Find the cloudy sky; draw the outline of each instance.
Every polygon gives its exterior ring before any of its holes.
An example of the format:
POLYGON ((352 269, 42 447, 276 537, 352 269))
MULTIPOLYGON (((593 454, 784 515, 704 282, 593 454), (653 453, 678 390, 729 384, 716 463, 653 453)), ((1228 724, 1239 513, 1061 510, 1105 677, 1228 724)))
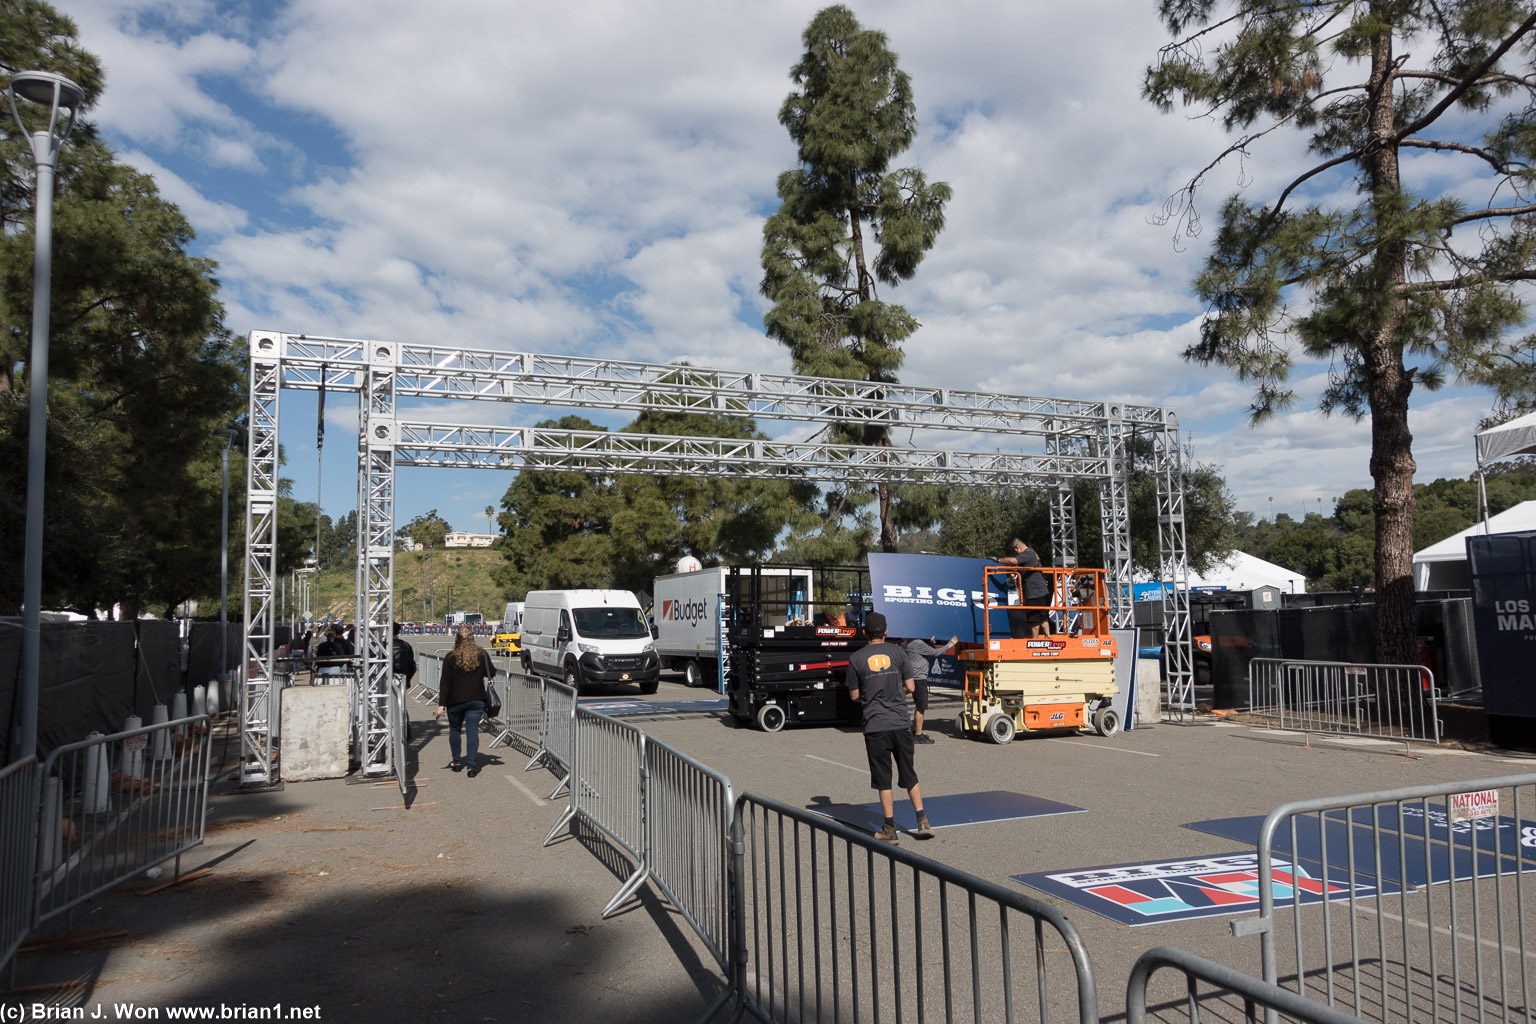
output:
MULTIPOLYGON (((482 0, 298 0, 289 4, 203 0, 67 0, 60 5, 107 68, 107 92, 92 116, 124 160, 150 172, 196 227, 199 251, 219 261, 229 328, 634 359, 789 372, 787 353, 763 335, 758 284, 762 220, 776 207, 775 180, 796 155, 776 116, 817 0, 576 0, 545 4, 482 0)), ((1202 312, 1187 288, 1207 240, 1180 240, 1154 214, 1224 143, 1213 122, 1159 112, 1139 99, 1140 75, 1166 37, 1150 0, 1082 0, 1069 4, 886 0, 851 4, 864 25, 884 30, 915 85, 921 135, 902 161, 953 187, 946 228, 914 280, 882 296, 906 304, 924 326, 909 344, 901 379, 925 385, 1174 406, 1199 460, 1220 466, 1240 506, 1261 515, 1325 510, 1348 488, 1369 486, 1367 425, 1308 412, 1326 381, 1327 366, 1300 366, 1296 409, 1257 429, 1242 421, 1250 394, 1224 371, 1181 361, 1202 312)), ((320 499, 333 516, 353 507, 356 408, 332 397, 323 460, 314 451, 314 399, 284 392, 282 434, 296 498, 320 499)), ((1472 431, 1491 406, 1485 393, 1451 389, 1415 398, 1413 420, 1420 481, 1472 472, 1472 431)), ((398 521, 436 507, 456 529, 485 529, 482 509, 506 491, 507 473, 401 470, 398 521)), ((1266 196, 1306 164, 1298 139, 1274 136, 1213 177, 1201 203, 1208 225, 1239 180, 1266 196)), ((1481 195, 1475 167, 1436 159, 1404 164, 1431 185, 1481 195)), ((550 410, 464 407, 434 412, 447 422, 535 423, 550 410)))

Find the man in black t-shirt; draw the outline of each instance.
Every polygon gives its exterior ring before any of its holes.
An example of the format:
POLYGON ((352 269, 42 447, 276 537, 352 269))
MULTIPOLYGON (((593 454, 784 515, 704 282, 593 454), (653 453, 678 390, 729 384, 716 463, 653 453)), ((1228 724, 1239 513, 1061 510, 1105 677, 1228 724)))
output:
POLYGON ((1044 573, 1040 571, 1042 564, 1037 552, 1017 537, 1010 541, 1011 555, 998 559, 999 564, 1019 566, 1023 571, 1021 604, 1025 606, 1023 629, 1014 630, 1014 614, 1009 613, 1010 632, 1016 639, 1024 636, 1041 637, 1047 636, 1051 586, 1044 573))
POLYGON ((913 739, 909 730, 905 695, 916 688, 903 649, 886 641, 887 624, 883 613, 871 612, 864 620, 869 644, 851 655, 845 679, 851 698, 862 703, 866 752, 871 774, 871 786, 878 791, 883 815, 883 827, 876 837, 891 844, 899 842, 894 820, 891 760, 895 759, 898 783, 908 791, 917 819, 916 836, 920 839, 932 838, 933 832, 924 811, 918 778, 913 763, 913 739))

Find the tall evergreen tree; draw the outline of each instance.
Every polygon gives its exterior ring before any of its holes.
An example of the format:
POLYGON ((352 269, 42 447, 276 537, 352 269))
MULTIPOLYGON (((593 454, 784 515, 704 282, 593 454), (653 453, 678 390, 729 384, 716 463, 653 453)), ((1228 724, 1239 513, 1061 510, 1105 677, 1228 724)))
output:
MULTIPOLYGON (((1307 133, 1313 163, 1266 200, 1232 196, 1222 208, 1219 232, 1194 289, 1211 310, 1186 358, 1225 366, 1256 387, 1252 415, 1259 420, 1294 401, 1287 379, 1297 352, 1333 367, 1320 407, 1371 418, 1379 657, 1408 664, 1416 654, 1411 566, 1414 524, 1412 439, 1407 419, 1413 387, 1435 388, 1452 372, 1514 392, 1518 387, 1489 369, 1529 364, 1530 341, 1512 336, 1527 316, 1515 283, 1536 278, 1536 242, 1529 195, 1536 169, 1536 77, 1530 64, 1536 6, 1525 0, 1159 0, 1159 14, 1173 37, 1145 76, 1144 95, 1166 112, 1178 101, 1219 118, 1237 137, 1206 169, 1232 156, 1247 157, 1264 137, 1285 125, 1307 133), (1486 180, 1455 194, 1430 194, 1458 158, 1486 180), (1351 175, 1359 196, 1354 203, 1331 204, 1346 175, 1351 175), (1474 193, 1491 199, 1481 204, 1461 198, 1474 193), (1438 160, 1404 162, 1431 152, 1438 160)), ((1192 205, 1206 170, 1169 203, 1184 228, 1197 229, 1192 205)))
MULTIPOLYGON (((877 283, 893 286, 912 277, 943 226, 943 210, 952 193, 947 183, 929 183, 918 168, 889 169, 892 159, 910 147, 918 127, 910 79, 901 71, 883 33, 862 27, 850 9, 836 4, 817 13, 803 34, 805 53, 790 73, 795 86, 778 115, 798 147, 799 167, 781 174, 777 188, 782 207, 764 225, 762 293, 774 303, 764 320, 768 334, 789 348, 797 374, 894 383, 904 356, 901 345, 920 326, 904 307, 880 300, 877 283)), ((832 439, 855 444, 889 446, 888 429, 877 426, 837 427, 832 439)), ((879 485, 882 549, 896 551, 896 531, 888 486, 879 485)))

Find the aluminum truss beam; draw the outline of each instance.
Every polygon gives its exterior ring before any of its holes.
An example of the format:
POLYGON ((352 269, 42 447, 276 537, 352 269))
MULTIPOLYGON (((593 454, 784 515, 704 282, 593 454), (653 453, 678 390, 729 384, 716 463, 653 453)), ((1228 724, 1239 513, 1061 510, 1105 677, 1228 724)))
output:
MULTIPOLYGON (((1104 544, 1116 625, 1132 621, 1128 438, 1141 426, 1163 432, 1177 462, 1177 420, 1163 407, 1031 397, 634 362, 255 332, 250 337, 251 385, 247 530, 245 695, 241 707, 243 785, 275 781, 268 712, 273 683, 272 581, 276 574, 277 414, 281 389, 357 392, 361 402, 358 593, 365 691, 355 726, 367 774, 389 771, 386 709, 393 613, 394 475, 397 466, 442 466, 787 478, 835 482, 928 482, 1052 488, 1052 538, 1064 565, 1077 563, 1073 480, 1094 480, 1100 487, 1104 544), (815 423, 878 423, 886 427, 1045 437, 1044 455, 938 449, 880 448, 793 442, 450 425, 399 420, 395 404, 402 398, 484 400, 569 408, 648 409, 815 423)), ((1186 565, 1180 491, 1170 497, 1160 544, 1165 566, 1186 565)), ((1182 485, 1182 471, 1158 474, 1160 510, 1166 486, 1182 485)), ((1189 664, 1187 593, 1181 610, 1184 662, 1189 664)))
POLYGON ((1098 479, 1108 472, 1103 458, 917 449, 537 428, 471 426, 399 421, 395 451, 397 465, 551 470, 572 472, 651 473, 759 478, 788 478, 843 482, 943 482, 1006 486, 1053 485, 1063 476, 1098 479))
MULTIPOLYGON (((1085 437, 1098 435, 1112 407, 1127 422, 1161 424, 1163 407, 1126 405, 787 375, 725 371, 679 365, 399 344, 396 397, 495 401, 565 408, 645 409, 825 423, 876 423, 888 426, 1014 434, 1077 433, 1085 437)), ((323 379, 327 391, 362 391, 368 341, 277 334, 285 350, 282 387, 317 391, 323 379)))

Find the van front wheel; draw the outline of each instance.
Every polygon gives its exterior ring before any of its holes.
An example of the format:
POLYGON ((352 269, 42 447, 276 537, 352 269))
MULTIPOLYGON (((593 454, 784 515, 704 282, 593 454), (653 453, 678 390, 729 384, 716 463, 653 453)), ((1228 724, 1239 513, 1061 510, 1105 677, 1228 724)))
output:
POLYGON ((581 678, 579 670, 577 666, 574 662, 570 662, 565 666, 564 675, 564 684, 573 690, 579 692, 581 688, 581 678))

